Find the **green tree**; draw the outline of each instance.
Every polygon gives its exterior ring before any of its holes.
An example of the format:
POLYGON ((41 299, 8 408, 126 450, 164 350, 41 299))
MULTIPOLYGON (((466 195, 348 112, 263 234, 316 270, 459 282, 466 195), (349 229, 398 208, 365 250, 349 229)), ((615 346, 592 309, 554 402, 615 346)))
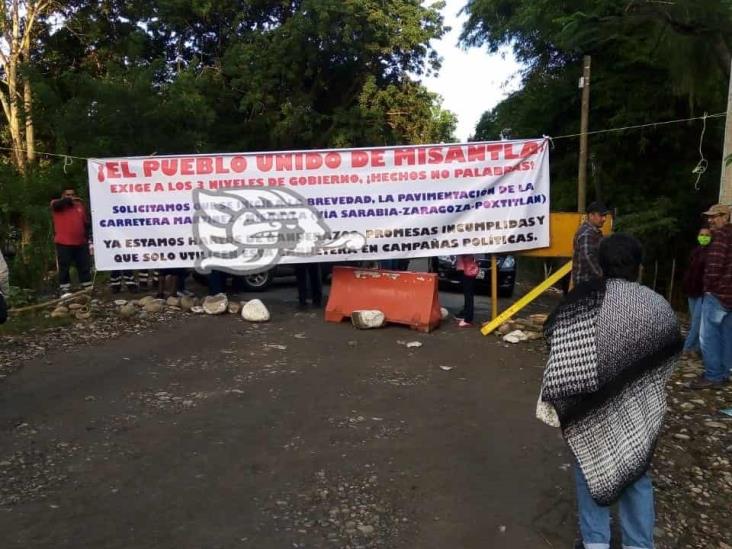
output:
MULTIPOLYGON (((83 157, 350 146, 450 141, 455 127, 455 116, 441 108, 441 100, 417 81, 420 76, 439 69, 439 60, 430 43, 446 32, 440 14, 443 2, 426 5, 420 0, 140 0, 72 0, 54 5, 36 20, 33 47, 22 63, 22 79, 32 86, 34 139, 40 151, 83 157)), ((25 245, 26 256, 15 260, 14 273, 29 283, 39 283, 52 263, 48 203, 63 182, 74 181, 82 192, 86 177, 84 164, 46 156, 24 175, 9 167, 0 182, 0 239, 10 226, 22 223, 35 227, 25 245)), ((5 128, 3 144, 12 144, 12 132, 5 128)))
MULTIPOLYGON (((732 10, 729 0, 678 0, 674 2, 583 0, 571 3, 519 0, 471 0, 466 7, 470 16, 462 35, 465 43, 494 50, 509 45, 524 64, 523 87, 483 116, 476 129, 475 139, 495 139, 501 128, 511 127, 515 137, 576 134, 579 130, 580 99, 576 81, 581 74, 581 55, 592 55, 592 76, 590 130, 618 127, 691 117, 724 110, 732 40, 732 10)), ((678 249, 677 235, 693 234, 700 221, 698 213, 715 200, 721 160, 722 119, 708 120, 702 149, 710 167, 700 182, 700 191, 695 190, 696 175, 690 173, 700 159, 699 146, 703 122, 653 127, 636 131, 591 135, 590 199, 598 195, 618 209, 623 227, 639 235, 645 241, 648 257, 668 257, 668 248, 678 249)), ((557 140, 551 152, 553 209, 576 209, 576 189, 578 142, 574 139, 557 140)))

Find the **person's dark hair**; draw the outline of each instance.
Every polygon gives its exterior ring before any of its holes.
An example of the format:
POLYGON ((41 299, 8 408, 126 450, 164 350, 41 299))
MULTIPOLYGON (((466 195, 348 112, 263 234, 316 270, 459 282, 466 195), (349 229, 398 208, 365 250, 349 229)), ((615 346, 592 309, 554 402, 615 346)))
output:
POLYGON ((620 234, 614 234, 602 240, 599 250, 599 262, 605 278, 619 278, 634 282, 638 279, 640 266, 642 261, 642 247, 638 240, 627 234, 618 233, 620 234))
POLYGON ((68 185, 63 185, 61 188, 61 193, 59 194, 62 194, 67 191, 70 190, 76 191, 76 187, 75 186, 71 184, 66 184, 68 185))
POLYGON ((594 201, 587 206, 586 211, 587 214, 594 213, 598 213, 602 215, 608 214, 610 211, 608 207, 603 203, 598 201, 594 201))

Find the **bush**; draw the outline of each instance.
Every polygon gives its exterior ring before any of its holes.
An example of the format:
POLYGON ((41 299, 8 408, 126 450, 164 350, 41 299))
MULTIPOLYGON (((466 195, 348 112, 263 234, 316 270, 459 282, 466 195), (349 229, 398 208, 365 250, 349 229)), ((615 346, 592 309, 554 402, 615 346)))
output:
POLYGON ((63 165, 44 162, 26 174, 20 174, 9 165, 0 165, 0 239, 4 244, 3 248, 15 247, 15 255, 7 258, 10 270, 11 282, 18 287, 42 291, 52 286, 56 267, 53 240, 53 231, 50 208, 50 200, 59 196, 63 186, 69 184, 75 185, 79 194, 84 194, 87 188, 85 167, 78 162, 64 170, 63 165))

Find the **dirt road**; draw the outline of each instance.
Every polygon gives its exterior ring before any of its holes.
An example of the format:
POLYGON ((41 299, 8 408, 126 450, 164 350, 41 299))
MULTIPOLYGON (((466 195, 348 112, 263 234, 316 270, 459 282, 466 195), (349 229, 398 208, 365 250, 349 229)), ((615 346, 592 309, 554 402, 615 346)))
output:
MULTIPOLYGON (((268 294, 274 321, 259 326, 234 317, 179 317, 144 335, 129 335, 76 349, 48 349, 2 383, 0 403, 0 527, 5 548, 287 548, 300 547, 487 548, 570 547, 574 531, 573 496, 568 456, 558 433, 535 420, 533 414, 542 363, 540 343, 512 346, 448 324, 428 336, 397 327, 359 332, 347 324, 326 324, 317 312, 295 313, 290 288, 268 294), (406 348, 407 341, 421 341, 421 348, 406 348)), ((459 296, 447 295, 444 301, 453 306, 459 296)))

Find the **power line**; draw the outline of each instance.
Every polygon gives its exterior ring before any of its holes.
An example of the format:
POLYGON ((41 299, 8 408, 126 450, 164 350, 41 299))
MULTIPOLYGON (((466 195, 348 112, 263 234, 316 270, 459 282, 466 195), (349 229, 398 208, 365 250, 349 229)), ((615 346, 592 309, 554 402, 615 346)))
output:
MULTIPOLYGON (((651 123, 599 130, 590 131, 586 133, 586 135, 590 135, 613 132, 617 132, 643 128, 648 127, 652 127, 699 120, 704 120, 712 118, 722 118, 726 117, 726 112, 723 112, 715 114, 689 118, 657 122, 651 123)), ((558 136, 545 136, 549 139, 554 140, 578 137, 585 134, 582 133, 577 133, 558 136)))
MULTIPOLYGON (((62 158, 68 158, 82 160, 86 161, 89 158, 76 156, 68 154, 62 154, 46 152, 34 150, 33 152, 37 155, 50 156, 62 158)), ((6 147, 1 147, 0 145, 0 150, 13 151, 32 152, 27 149, 20 148, 6 147)))
MULTIPOLYGON (((714 114, 688 118, 664 121, 599 130, 589 131, 585 135, 593 135, 605 133, 626 131, 630 130, 674 124, 692 121, 726 117, 726 111, 714 114)), ((38 155, 56 157, 66 159, 73 159, 85 161, 89 160, 89 157, 83 157, 66 154, 53 153, 35 150, 35 154, 38 155)), ((576 133, 557 136, 544 135, 545 138, 551 141, 579 137, 585 133, 576 133)), ((28 149, 8 147, 4 147, 0 146, 0 150, 30 152, 28 149)))

